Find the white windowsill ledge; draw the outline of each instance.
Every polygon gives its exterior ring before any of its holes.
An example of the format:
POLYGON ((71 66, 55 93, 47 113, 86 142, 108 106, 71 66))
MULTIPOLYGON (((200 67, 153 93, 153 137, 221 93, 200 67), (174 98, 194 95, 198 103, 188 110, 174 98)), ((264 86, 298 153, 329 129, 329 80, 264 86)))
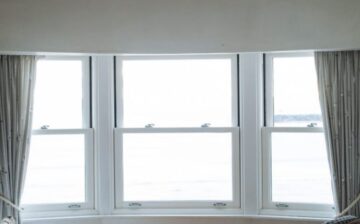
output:
POLYGON ((83 215, 69 214, 69 212, 67 217, 65 215, 56 217, 52 216, 45 217, 23 218, 24 224, 66 224, 70 223, 75 224, 111 224, 120 223, 124 224, 131 223, 135 220, 138 221, 135 223, 154 224, 159 222, 163 223, 182 224, 203 224, 205 219, 207 223, 219 223, 219 220, 226 221, 227 224, 246 224, 250 222, 253 224, 281 224, 293 223, 310 224, 320 224, 332 218, 303 217, 297 216, 262 215, 258 215, 228 214, 123 214, 101 215, 93 214, 83 215))

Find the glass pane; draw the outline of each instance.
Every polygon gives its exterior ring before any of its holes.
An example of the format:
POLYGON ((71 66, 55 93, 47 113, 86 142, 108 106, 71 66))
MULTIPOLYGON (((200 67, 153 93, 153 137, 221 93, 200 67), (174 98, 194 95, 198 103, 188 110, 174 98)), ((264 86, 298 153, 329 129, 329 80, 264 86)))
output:
POLYGON ((232 138, 230 133, 149 133, 145 134, 123 134, 124 184, 124 201, 174 201, 197 200, 232 200, 232 138))
POLYGON ((272 201, 277 202, 319 203, 333 204, 331 184, 331 180, 324 137, 324 133, 272 133, 272 201))
POLYGON ((43 204, 60 203, 85 202, 85 157, 84 144, 85 138, 83 134, 75 134, 71 135, 33 135, 31 141, 30 152, 24 191, 22 198, 22 204, 43 204))
POLYGON ((49 125, 49 128, 53 129, 70 128, 83 128, 83 87, 82 83, 83 77, 83 62, 80 60, 39 60, 37 64, 37 70, 34 101, 33 126, 34 129, 39 129, 44 125, 49 125))
POLYGON ((292 126, 305 127, 311 123, 317 123, 317 126, 322 126, 322 122, 316 75, 314 57, 278 57, 273 59, 274 101, 274 126, 292 126))
POLYGON ((205 123, 211 123, 212 126, 231 126, 232 124, 231 63, 230 59, 171 59, 167 60, 124 60, 122 66, 123 81, 124 127, 143 127, 147 124, 154 123, 156 127, 199 127, 205 123))

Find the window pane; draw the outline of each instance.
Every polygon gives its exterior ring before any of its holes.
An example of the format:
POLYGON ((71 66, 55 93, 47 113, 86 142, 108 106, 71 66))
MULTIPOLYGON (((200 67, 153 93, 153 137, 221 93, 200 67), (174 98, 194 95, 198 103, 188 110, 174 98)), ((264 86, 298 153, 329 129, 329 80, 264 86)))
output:
POLYGON ((41 204, 60 203, 85 202, 85 165, 84 138, 84 134, 74 134, 72 135, 33 135, 31 141, 30 152, 24 191, 22 199, 22 204, 41 204))
POLYGON ((49 125, 49 128, 53 129, 68 128, 83 128, 83 84, 83 61, 79 60, 39 60, 37 64, 37 70, 34 101, 33 129, 38 129, 45 125, 49 125))
POLYGON ((124 134, 123 137, 124 201, 174 201, 197 200, 232 200, 232 137, 231 133, 148 133, 144 134, 124 134))
POLYGON ((275 57, 273 61, 274 109, 274 126, 306 126, 311 123, 317 123, 317 126, 322 126, 322 122, 320 106, 318 92, 314 58, 312 57, 275 57))
POLYGON ((331 180, 328 163, 324 137, 324 133, 272 133, 272 200, 275 202, 289 202, 312 203, 318 203, 333 204, 331 184, 331 180))
POLYGON ((154 123, 156 127, 199 127, 205 123, 211 123, 212 126, 231 126, 232 122, 231 67, 231 59, 169 59, 167 60, 124 60, 122 65, 123 83, 124 123, 124 127, 143 127, 147 124, 154 123))

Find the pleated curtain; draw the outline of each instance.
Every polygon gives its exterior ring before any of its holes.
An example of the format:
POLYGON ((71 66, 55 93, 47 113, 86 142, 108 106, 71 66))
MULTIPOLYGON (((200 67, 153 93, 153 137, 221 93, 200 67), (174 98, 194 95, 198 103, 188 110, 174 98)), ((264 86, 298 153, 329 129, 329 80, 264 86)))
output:
MULTIPOLYGON (((333 182, 336 209, 340 213, 351 204, 360 192, 360 51, 340 51, 336 52, 315 52, 315 61, 318 79, 319 93, 324 123, 324 127, 333 182)), ((351 215, 360 216, 360 206, 358 202, 347 213, 351 215)))
MULTIPOLYGON (((13 203, 18 206, 20 205, 21 196, 24 180, 29 144, 31 133, 31 125, 33 96, 35 77, 35 72, 36 60, 34 56, 16 56, 0 55, 0 194, 13 203)), ((17 224, 21 222, 18 211, 10 206, 2 200, 0 200, 0 220, 9 216, 15 218, 17 224)))

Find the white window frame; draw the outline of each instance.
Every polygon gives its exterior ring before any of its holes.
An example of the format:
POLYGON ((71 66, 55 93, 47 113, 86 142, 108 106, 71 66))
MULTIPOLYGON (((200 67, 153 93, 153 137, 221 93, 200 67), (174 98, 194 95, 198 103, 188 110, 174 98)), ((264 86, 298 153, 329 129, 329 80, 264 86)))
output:
POLYGON ((262 177, 263 175, 262 184, 262 202, 263 208, 262 213, 265 214, 298 215, 302 215, 318 217, 330 217, 334 215, 334 209, 333 205, 324 204, 302 203, 276 202, 272 201, 272 166, 271 162, 272 150, 271 148, 272 144, 271 139, 272 133, 324 133, 323 128, 315 127, 274 127, 273 119, 274 111, 273 105, 274 101, 273 88, 273 59, 276 57, 313 57, 313 52, 297 52, 295 53, 275 53, 265 54, 265 104, 266 126, 262 128, 261 132, 262 136, 262 177))
POLYGON ((287 58, 292 57, 314 57, 314 53, 312 52, 296 52, 294 53, 266 53, 265 56, 265 80, 264 78, 265 84, 265 100, 266 106, 265 104, 266 125, 268 127, 272 127, 274 126, 273 121, 273 116, 274 106, 273 102, 274 96, 273 91, 273 60, 274 58, 285 57, 287 58))
POLYGON ((116 173, 115 182, 117 191, 115 192, 116 200, 116 207, 119 208, 191 208, 212 208, 216 207, 216 203, 223 203, 226 205, 220 205, 221 207, 232 208, 237 208, 240 206, 239 201, 240 192, 239 185, 240 179, 239 172, 235 172, 235 170, 239 170, 239 128, 235 127, 230 128, 117 128, 115 131, 115 165, 116 173), (232 137, 232 189, 233 201, 198 201, 194 200, 182 202, 183 201, 123 201, 123 173, 122 166, 123 162, 122 145, 122 136, 126 133, 231 133, 232 137))
MULTIPOLYGON (((232 126, 234 127, 238 126, 238 91, 237 92, 238 87, 237 60, 237 54, 194 54, 192 55, 155 55, 121 56, 116 56, 116 84, 115 82, 116 88, 116 127, 123 127, 123 98, 122 94, 123 86, 123 81, 121 72, 122 70, 122 60, 160 60, 183 59, 231 59, 231 66, 232 76, 231 74, 232 94, 232 126)), ((199 123, 199 128, 201 125, 199 123)))
POLYGON ((117 127, 114 131, 115 141, 115 148, 114 152, 115 156, 114 162, 115 170, 115 209, 164 208, 197 208, 201 209, 212 208, 240 208, 240 137, 238 123, 238 85, 237 56, 234 54, 208 55, 180 55, 134 56, 122 56, 116 57, 116 105, 117 127), (176 201, 123 201, 123 194, 122 145, 122 135, 125 133, 232 133, 232 155, 233 197, 233 201, 187 201, 186 202, 176 201), (122 77, 121 70, 123 60, 148 60, 161 59, 165 60, 174 59, 225 59, 231 59, 232 75, 232 127, 199 127, 189 127, 153 128, 123 128, 123 122, 122 77))
MULTIPOLYGON (((85 155, 84 159, 85 163, 85 202, 79 202, 39 204, 24 204, 20 206, 24 209, 24 217, 29 216, 35 212, 64 211, 72 210, 76 211, 94 209, 94 200, 95 196, 94 181, 94 132, 91 127, 90 115, 91 117, 91 90, 91 86, 90 79, 91 81, 90 66, 90 57, 86 56, 46 56, 38 59, 39 60, 81 60, 83 63, 83 78, 82 82, 83 86, 83 100, 82 104, 83 112, 83 127, 76 129, 55 129, 51 128, 45 129, 41 129, 41 127, 32 130, 32 135, 73 135, 80 134, 84 136, 84 149, 85 155)), ((65 92, 66 88, 64 88, 65 92)))

